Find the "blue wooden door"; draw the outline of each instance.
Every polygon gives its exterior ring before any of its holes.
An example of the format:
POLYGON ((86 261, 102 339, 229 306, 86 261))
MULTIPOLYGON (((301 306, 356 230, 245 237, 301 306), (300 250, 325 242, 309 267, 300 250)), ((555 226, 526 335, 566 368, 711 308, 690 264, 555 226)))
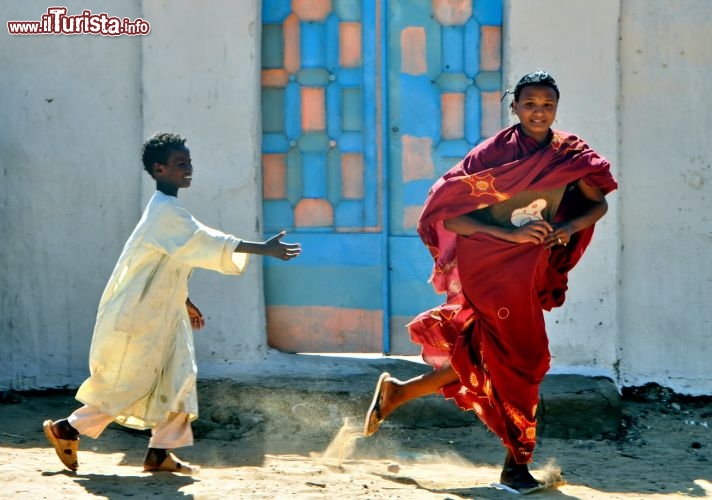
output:
POLYGON ((366 352, 415 353, 404 325, 416 314, 441 302, 427 282, 432 263, 414 228, 431 183, 483 138, 495 132, 501 124, 499 102, 501 83, 501 0, 263 0, 262 25, 262 104, 264 225, 267 236, 283 228, 303 244, 303 256, 292 262, 265 261, 265 290, 269 344, 293 352, 366 352))
POLYGON ((501 96, 501 41, 502 3, 496 0, 388 1, 388 165, 390 292, 390 350, 397 353, 418 352, 410 342, 404 325, 420 312, 431 308, 444 300, 440 297, 434 298, 428 279, 433 261, 415 231, 422 205, 433 182, 479 142, 499 130, 501 123, 499 100, 501 96))

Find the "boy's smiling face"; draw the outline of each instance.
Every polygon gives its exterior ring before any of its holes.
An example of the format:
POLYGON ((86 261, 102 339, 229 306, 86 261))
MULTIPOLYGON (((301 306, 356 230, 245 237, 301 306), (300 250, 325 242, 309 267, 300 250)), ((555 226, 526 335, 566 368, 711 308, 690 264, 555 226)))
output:
POLYGON ((175 196, 179 188, 187 188, 191 185, 193 169, 189 149, 185 148, 171 150, 165 164, 157 163, 154 164, 153 175, 157 183, 158 189, 167 194, 171 194, 175 196))

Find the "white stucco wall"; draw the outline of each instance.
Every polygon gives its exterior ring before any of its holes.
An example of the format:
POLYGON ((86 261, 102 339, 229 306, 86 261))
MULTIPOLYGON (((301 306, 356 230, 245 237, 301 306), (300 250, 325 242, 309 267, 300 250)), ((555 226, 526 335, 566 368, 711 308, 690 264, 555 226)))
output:
MULTIPOLYGON (((259 1, 170 0, 78 1, 63 2, 73 14, 85 9, 151 22, 151 34, 145 37, 55 36, 11 36, 0 32, 0 332, 0 389, 24 389, 79 384, 87 374, 88 351, 98 300, 111 270, 153 187, 137 157, 142 138, 161 129, 174 130, 188 137, 195 166, 194 186, 180 197, 202 222, 253 240, 260 237, 259 1)), ((610 208, 581 264, 570 274, 571 289, 565 307, 547 315, 555 372, 603 373, 626 386, 656 382, 687 394, 712 394, 709 364, 712 337, 712 259, 708 250, 712 234, 712 147, 706 136, 712 100, 707 83, 712 72, 712 4, 706 0, 585 0, 505 0, 504 85, 510 89, 522 74, 541 67, 552 72, 562 89, 557 128, 577 133, 611 160, 622 188, 609 198, 610 208)), ((196 270, 191 281, 191 295, 207 316, 208 326, 195 337, 202 376, 227 375, 243 360, 261 357, 265 349, 261 267, 256 258, 246 275, 235 279, 196 270)), ((49 4, 30 0, 0 3, 1 20, 38 20, 49 4)))
MULTIPOLYGON (((144 4, 144 18, 152 22, 152 34, 143 38, 143 132, 147 136, 161 130, 173 130, 187 137, 194 168, 194 180, 191 188, 180 194, 181 199, 199 220, 206 224, 250 240, 262 240, 261 202, 260 41, 259 1, 146 0, 144 4)), ((195 335, 200 376, 229 375, 232 364, 261 355, 266 348, 261 258, 253 256, 245 274, 237 279, 201 270, 194 270, 190 286, 191 299, 199 306, 206 318, 206 328, 195 335)), ((144 176, 144 200, 156 187, 144 176)))
POLYGON ((712 249, 712 143, 710 139, 712 56, 712 3, 705 0, 629 0, 622 3, 621 46, 621 182, 625 186, 621 206, 622 234, 620 320, 621 375, 624 385, 636 385, 652 380, 686 394, 712 394, 712 249))
POLYGON ((712 394, 712 378, 709 373, 712 338, 712 258, 708 249, 712 236, 712 145, 707 137, 712 99, 707 83, 712 72, 712 3, 702 0, 671 2, 656 0, 619 1, 512 0, 506 1, 505 69, 507 86, 512 87, 520 75, 532 69, 547 68, 557 79, 562 90, 558 127, 578 134, 611 160, 622 188, 608 199, 611 207, 582 263, 571 275, 571 291, 565 308, 547 316, 555 371, 608 373, 624 387, 654 382, 688 395, 712 394))
MULTIPOLYGON (((98 300, 125 241, 137 221, 151 188, 137 152, 144 136, 165 128, 188 136, 196 171, 193 187, 180 196, 201 221, 251 240, 261 236, 259 170, 259 27, 258 2, 130 1, 63 1, 70 14, 79 14, 85 9, 133 19, 141 17, 151 23, 151 33, 145 37, 78 35, 9 36, 4 23, 11 20, 39 20, 50 4, 35 0, 0 3, 3 28, 0 37, 0 232, 0 330, 4 342, 0 354, 0 389, 24 389, 78 384, 86 377, 88 352, 98 300)), ((207 317, 207 328, 196 335, 198 360, 203 374, 226 373, 231 364, 265 350, 260 261, 256 258, 246 275, 237 279, 196 271, 191 281, 191 295, 207 317)))
MULTIPOLYGON (((87 358, 98 300, 126 237, 140 213, 135 147, 141 142, 140 103, 140 39, 124 37, 114 39, 98 36, 9 36, 3 22, 0 45, 0 159, 2 170, 0 185, 0 227, 2 234, 0 266, 0 303, 3 346, 0 350, 0 387, 30 388, 75 384, 87 373, 87 358)), ((39 20, 49 5, 33 1, 0 3, 0 19, 6 20, 39 20)), ((106 1, 97 3, 95 8, 132 18, 140 16, 139 1, 120 3, 106 1)), ((71 12, 80 12, 87 4, 71 0, 65 4, 71 12)))
MULTIPOLYGON (((619 173, 618 117, 619 73, 618 60, 619 0, 604 0, 573 2, 566 0, 510 0, 505 2, 504 69, 506 88, 513 89, 519 78, 530 71, 545 69, 553 75, 559 86, 561 95, 555 128, 574 133, 611 161, 615 176, 619 173)), ((597 226, 594 239, 582 260, 569 276, 570 289, 564 306, 546 315, 552 358, 552 371, 607 375, 615 379, 619 340, 618 311, 618 260, 621 234, 618 219, 618 191, 608 196, 609 212, 597 226)), ((507 118, 512 120, 506 109, 507 118)))

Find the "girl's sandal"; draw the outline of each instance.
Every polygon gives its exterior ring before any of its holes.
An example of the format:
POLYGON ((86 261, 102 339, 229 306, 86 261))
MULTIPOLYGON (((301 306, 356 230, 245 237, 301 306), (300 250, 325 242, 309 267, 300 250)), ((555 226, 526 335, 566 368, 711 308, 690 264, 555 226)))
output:
POLYGON ((386 379, 390 378, 390 373, 384 372, 379 377, 371 404, 366 414, 363 433, 364 437, 368 437, 377 432, 384 419, 383 419, 380 406, 382 395, 382 386, 386 379))

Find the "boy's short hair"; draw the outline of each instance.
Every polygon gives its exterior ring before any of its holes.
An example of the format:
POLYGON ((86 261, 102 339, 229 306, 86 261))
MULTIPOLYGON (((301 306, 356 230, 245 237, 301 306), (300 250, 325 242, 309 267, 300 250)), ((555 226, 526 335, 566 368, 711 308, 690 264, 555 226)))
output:
POLYGON ((178 134, 162 132, 154 135, 146 140, 141 147, 141 155, 144 168, 153 178, 152 166, 156 163, 166 164, 170 152, 185 148, 186 139, 178 134))

